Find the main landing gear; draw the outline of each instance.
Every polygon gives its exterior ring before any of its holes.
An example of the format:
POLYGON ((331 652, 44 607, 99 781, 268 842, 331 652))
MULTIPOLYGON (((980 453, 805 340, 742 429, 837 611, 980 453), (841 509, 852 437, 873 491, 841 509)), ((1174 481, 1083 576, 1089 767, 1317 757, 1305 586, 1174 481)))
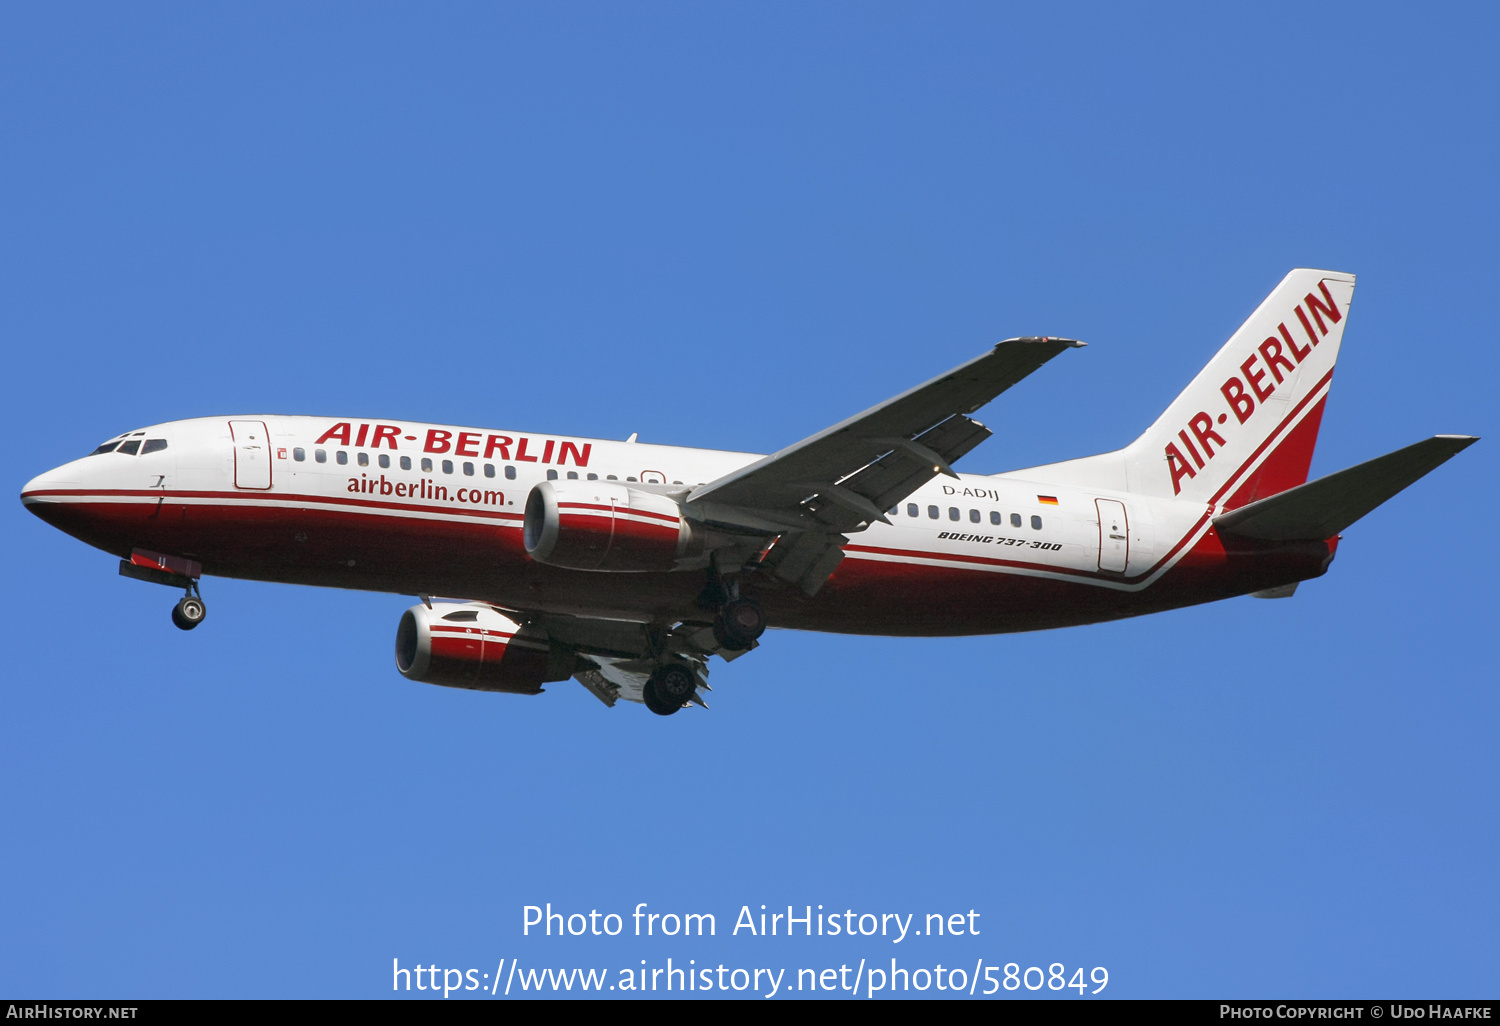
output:
POLYGON ((718 612, 713 628, 715 638, 723 648, 737 651, 750 649, 766 629, 766 617, 757 602, 747 597, 736 597, 725 603, 718 612))
POLYGON ((670 662, 662 665, 655 670, 645 684, 643 694, 645 703, 650 710, 659 715, 672 715, 691 700, 696 691, 697 679, 691 669, 682 663, 670 662))
POLYGON ((185 631, 191 630, 198 626, 206 618, 206 606, 202 598, 196 581, 190 581, 187 587, 187 594, 174 607, 171 613, 171 618, 174 625, 185 631))
POLYGON ((738 577, 726 577, 721 574, 715 558, 711 564, 705 586, 699 597, 699 608, 713 611, 715 615, 713 630, 715 639, 722 648, 733 651, 742 651, 751 648, 765 631, 767 625, 765 614, 755 600, 741 594, 738 577))
POLYGON ((740 593, 738 579, 721 576, 715 559, 711 564, 704 587, 698 598, 699 609, 713 614, 712 641, 703 636, 702 619, 683 625, 688 641, 678 643, 686 648, 671 649, 668 644, 667 631, 658 631, 649 647, 648 657, 659 662, 644 685, 642 697, 650 711, 663 716, 673 715, 690 702, 704 703, 697 697, 698 673, 689 663, 700 658, 706 675, 706 660, 715 653, 729 660, 754 646, 767 627, 765 614, 755 600, 740 593), (683 652, 691 653, 685 662, 680 658, 683 652))

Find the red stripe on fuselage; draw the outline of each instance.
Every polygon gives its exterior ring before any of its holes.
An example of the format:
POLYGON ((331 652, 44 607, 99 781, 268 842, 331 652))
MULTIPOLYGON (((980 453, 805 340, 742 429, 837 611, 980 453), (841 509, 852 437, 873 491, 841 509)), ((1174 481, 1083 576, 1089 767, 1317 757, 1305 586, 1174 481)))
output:
POLYGON ((657 519, 676 526, 680 520, 679 516, 638 509, 633 507, 577 502, 558 502, 558 508, 560 512, 565 509, 594 510, 600 511, 614 515, 629 515, 657 519))

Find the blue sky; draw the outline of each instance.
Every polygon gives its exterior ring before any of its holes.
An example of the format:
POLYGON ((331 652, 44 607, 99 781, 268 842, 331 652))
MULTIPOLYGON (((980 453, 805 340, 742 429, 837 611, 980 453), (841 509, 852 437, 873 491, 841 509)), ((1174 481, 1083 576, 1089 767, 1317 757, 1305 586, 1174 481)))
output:
MULTIPOLYGON (((964 4, 266 5, 10 5, 0 12, 0 325, 10 378, 0 465, 12 488, 123 430, 183 417, 260 412, 403 418, 756 451, 776 449, 1019 334, 1088 340, 980 414, 996 434, 960 466, 991 473, 1117 447, 1143 429, 1292 266, 1355 271, 1360 282, 1312 471, 1324 474, 1438 432, 1495 435, 1496 13, 1491 6, 1206 8, 964 4)), ((0 705, 0 993, 33 996, 383 996, 392 964, 638 967, 640 960, 821 968, 859 960, 1108 967, 1112 996, 1493 996, 1500 978, 1498 699, 1491 640, 1496 460, 1488 438, 1347 532, 1331 573, 1282 603, 1241 599, 1122 623, 1032 635, 942 640, 863 639, 777 631, 753 655, 715 672, 714 710, 662 720, 634 707, 607 710, 572 682, 530 700, 407 683, 391 665, 392 632, 410 598, 207 580, 209 622, 189 636, 169 624, 170 597, 9 503, 3 617, 13 628, 0 705), (903 913, 979 911, 981 935, 890 942, 724 937, 742 904, 903 913), (521 937, 522 906, 549 902, 563 910, 715 912, 714 940, 521 937)))

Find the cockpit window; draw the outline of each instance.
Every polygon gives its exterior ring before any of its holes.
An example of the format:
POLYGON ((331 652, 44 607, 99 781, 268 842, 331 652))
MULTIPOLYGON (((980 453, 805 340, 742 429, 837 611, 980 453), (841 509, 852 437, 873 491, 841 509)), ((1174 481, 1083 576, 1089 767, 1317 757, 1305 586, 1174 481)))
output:
POLYGON ((144 446, 141 450, 141 455, 147 454, 164 450, 168 448, 168 442, 164 439, 147 439, 144 446))
POLYGON ((115 449, 119 444, 119 440, 117 439, 105 443, 99 446, 88 455, 92 456, 107 453, 115 449))
POLYGON ((121 454, 132 455, 136 455, 143 441, 138 438, 132 438, 120 444, 116 451, 121 454))

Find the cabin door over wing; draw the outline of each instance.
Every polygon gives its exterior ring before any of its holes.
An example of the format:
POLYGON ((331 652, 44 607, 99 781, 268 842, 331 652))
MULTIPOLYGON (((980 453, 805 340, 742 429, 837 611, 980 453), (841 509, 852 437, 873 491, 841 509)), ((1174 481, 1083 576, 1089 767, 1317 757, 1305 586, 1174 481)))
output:
POLYGON ((1128 524, 1124 503, 1115 500, 1095 499, 1099 520, 1099 534, 1100 542, 1098 566, 1100 570, 1121 573, 1125 572, 1128 559, 1128 524))
POLYGON ((268 431, 263 421, 229 421, 234 444, 234 474, 236 487, 248 489, 269 489, 271 485, 271 464, 268 431))

